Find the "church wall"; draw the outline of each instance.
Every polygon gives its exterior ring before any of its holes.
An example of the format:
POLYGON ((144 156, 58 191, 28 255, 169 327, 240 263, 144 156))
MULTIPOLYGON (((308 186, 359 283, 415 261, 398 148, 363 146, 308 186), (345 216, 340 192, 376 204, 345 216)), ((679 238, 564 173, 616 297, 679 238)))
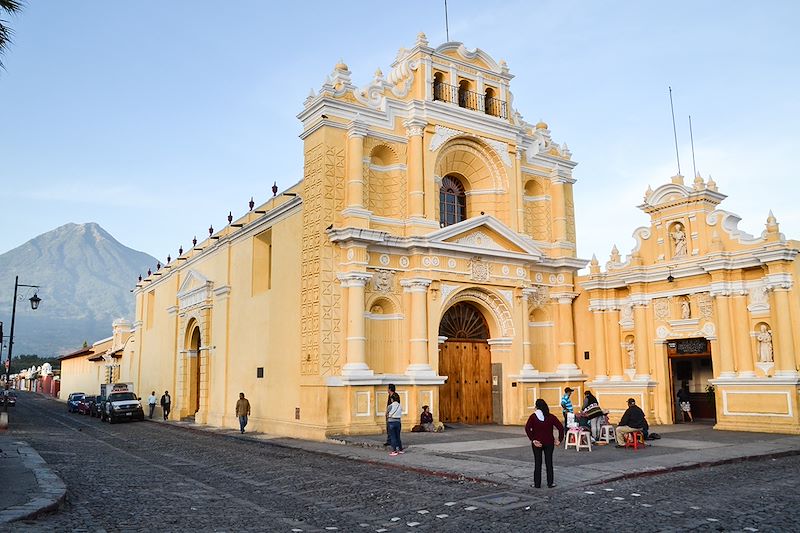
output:
POLYGON ((88 355, 61 360, 61 387, 59 395, 62 400, 66 400, 71 393, 76 392, 83 392, 88 395, 94 395, 99 394, 101 379, 97 364, 88 360, 88 355))

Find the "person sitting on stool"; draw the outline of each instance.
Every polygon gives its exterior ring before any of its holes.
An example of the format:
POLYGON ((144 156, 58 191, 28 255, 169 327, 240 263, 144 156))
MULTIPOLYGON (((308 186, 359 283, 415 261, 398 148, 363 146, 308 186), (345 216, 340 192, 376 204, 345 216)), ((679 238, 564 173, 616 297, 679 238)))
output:
POLYGON ((623 415, 616 429, 616 440, 618 449, 624 447, 625 442, 624 435, 637 431, 641 431, 645 440, 647 437, 648 425, 644 413, 636 404, 634 398, 629 398, 627 401, 628 408, 623 415))

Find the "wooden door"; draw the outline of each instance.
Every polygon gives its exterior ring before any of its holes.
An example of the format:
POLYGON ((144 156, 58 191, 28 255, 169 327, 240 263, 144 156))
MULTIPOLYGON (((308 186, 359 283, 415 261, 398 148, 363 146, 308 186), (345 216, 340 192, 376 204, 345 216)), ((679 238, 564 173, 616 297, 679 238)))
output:
POLYGON ((448 376, 447 382, 440 387, 440 417, 442 421, 451 423, 484 424, 492 423, 491 355, 488 344, 484 341, 447 341, 442 346, 440 358, 439 374, 448 376))

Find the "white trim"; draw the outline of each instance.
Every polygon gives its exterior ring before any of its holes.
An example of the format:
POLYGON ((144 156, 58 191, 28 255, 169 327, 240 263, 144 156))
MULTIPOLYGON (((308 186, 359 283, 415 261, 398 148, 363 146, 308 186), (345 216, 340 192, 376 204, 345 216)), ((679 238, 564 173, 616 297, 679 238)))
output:
POLYGON ((787 391, 754 391, 750 390, 746 391, 729 391, 724 389, 722 390, 723 402, 723 414, 727 416, 759 416, 757 417, 769 416, 789 418, 793 418, 792 401, 791 394, 787 391), (728 394, 732 395, 737 394, 752 394, 763 395, 768 394, 785 396, 786 398, 788 409, 788 414, 768 413, 730 412, 728 408, 728 394))

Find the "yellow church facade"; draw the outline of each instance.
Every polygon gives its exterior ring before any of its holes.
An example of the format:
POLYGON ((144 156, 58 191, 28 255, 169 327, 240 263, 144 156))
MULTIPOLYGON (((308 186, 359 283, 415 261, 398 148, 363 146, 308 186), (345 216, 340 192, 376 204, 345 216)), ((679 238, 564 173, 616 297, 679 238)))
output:
POLYGON ((422 33, 412 49, 401 49, 388 76, 378 71, 366 88, 353 86, 347 65, 338 63, 321 88, 309 96, 300 115, 305 163, 302 181, 185 251, 136 285, 135 364, 140 390, 171 390, 176 401, 175 418, 193 416, 202 423, 235 426, 234 405, 239 392, 245 392, 253 405, 252 426, 256 430, 317 438, 336 433, 366 433, 383 431, 387 384, 395 383, 410 424, 426 404, 440 421, 519 424, 525 421, 537 396, 556 403, 563 386, 579 387, 586 378, 577 364, 573 322, 576 272, 587 262, 576 258, 572 168, 576 166, 566 145, 553 142, 546 124, 529 125, 511 106, 509 67, 479 50, 470 51, 458 42, 431 48, 422 33))
POLYGON ((636 398, 652 422, 668 424, 682 420, 674 395, 684 384, 692 394, 693 409, 716 419, 716 429, 800 433, 798 406, 800 354, 800 300, 796 286, 800 267, 797 258, 800 242, 785 239, 771 211, 761 236, 751 236, 738 228, 740 217, 717 207, 725 197, 712 179, 706 181, 698 175, 688 186, 681 175, 652 191, 649 187, 639 208, 651 217, 651 225, 634 231, 636 246, 623 262, 615 247, 604 270, 593 257, 589 275, 578 280, 582 291, 576 303, 576 322, 580 324, 579 351, 587 351, 594 363, 587 386, 594 390, 601 404, 621 414, 627 397, 636 398))
POLYGON ((387 384, 396 384, 409 428, 425 404, 439 422, 523 424, 540 396, 556 409, 564 386, 577 390, 576 404, 588 387, 617 416, 627 396, 638 397, 653 422, 672 422, 675 378, 689 376, 695 391, 713 384, 719 428, 798 432, 795 336, 800 311, 793 285, 797 242, 784 240, 773 221, 761 239, 750 238, 735 229, 736 216, 713 209, 723 198, 712 183, 674 184, 650 192, 643 208, 653 216, 653 229, 636 231, 640 244, 626 263, 614 256, 604 272, 594 260, 586 277, 576 273, 589 262, 576 257, 573 158, 566 144, 553 141, 547 123, 528 124, 512 105, 511 74, 506 63, 454 42, 433 48, 421 33, 411 49, 400 49, 388 75, 379 70, 365 87, 355 87, 346 64, 339 62, 318 91, 311 91, 298 117, 303 126, 304 168, 302 181, 238 217, 228 216, 228 225, 189 247, 137 283, 134 332, 124 351, 126 373, 142 393, 170 391, 174 404, 172 418, 237 428, 234 407, 240 391, 251 400, 253 430, 305 438, 384 431, 387 384), (678 359, 690 340, 705 339, 709 365, 695 357, 698 369, 678 359), (759 360, 761 325, 771 337, 772 361, 759 360), (679 256, 669 250, 680 220, 685 247, 679 256))

